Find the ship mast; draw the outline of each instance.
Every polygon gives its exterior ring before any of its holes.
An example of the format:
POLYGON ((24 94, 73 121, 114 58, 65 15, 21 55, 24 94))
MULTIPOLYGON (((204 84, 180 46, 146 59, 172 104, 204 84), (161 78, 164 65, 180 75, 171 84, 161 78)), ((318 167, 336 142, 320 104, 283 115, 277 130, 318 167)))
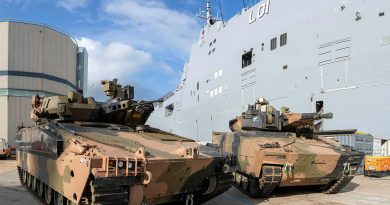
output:
POLYGON ((210 0, 206 0, 206 18, 209 25, 211 25, 212 21, 212 11, 211 4, 210 0))
POLYGON ((211 0, 206 0, 206 11, 199 11, 199 14, 197 16, 201 18, 206 20, 208 25, 210 26, 214 24, 214 23, 219 20, 213 18, 211 3, 211 0))

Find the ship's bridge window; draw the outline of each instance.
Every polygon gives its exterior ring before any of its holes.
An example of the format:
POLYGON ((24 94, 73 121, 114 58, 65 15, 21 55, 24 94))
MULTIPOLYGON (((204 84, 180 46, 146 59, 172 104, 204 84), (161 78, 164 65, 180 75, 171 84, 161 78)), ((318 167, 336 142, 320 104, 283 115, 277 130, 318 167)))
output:
POLYGON ((280 38, 280 45, 281 47, 286 45, 287 43, 287 33, 285 33, 281 35, 280 38))
POLYGON ((273 38, 272 40, 271 38, 271 51, 276 49, 277 47, 277 38, 273 38))
POLYGON ((171 105, 166 106, 165 111, 165 116, 168 117, 172 115, 174 110, 174 104, 169 104, 171 105))
POLYGON ((242 55, 242 68, 244 68, 252 64, 252 51, 249 51, 242 55))

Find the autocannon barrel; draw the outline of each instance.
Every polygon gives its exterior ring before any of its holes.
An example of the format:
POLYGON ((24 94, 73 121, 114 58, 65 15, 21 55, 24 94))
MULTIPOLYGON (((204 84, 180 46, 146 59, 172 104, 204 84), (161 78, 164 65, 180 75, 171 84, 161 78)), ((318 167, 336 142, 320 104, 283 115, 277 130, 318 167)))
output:
POLYGON ((328 119, 332 119, 333 117, 333 113, 327 113, 323 114, 319 113, 302 113, 302 120, 313 120, 328 119))

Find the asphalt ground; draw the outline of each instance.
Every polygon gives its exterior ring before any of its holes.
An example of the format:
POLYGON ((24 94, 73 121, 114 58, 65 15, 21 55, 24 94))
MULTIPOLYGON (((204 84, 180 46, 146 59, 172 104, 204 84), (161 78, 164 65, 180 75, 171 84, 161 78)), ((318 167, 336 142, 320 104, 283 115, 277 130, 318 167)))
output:
MULTIPOLYGON (((377 204, 379 205, 390 204, 390 177, 380 178, 370 178, 362 176, 356 176, 350 184, 339 193, 337 194, 328 195, 311 191, 305 188, 279 188, 272 197, 263 199, 251 199, 233 187, 223 194, 212 200, 206 203, 206 205, 219 205, 223 204, 228 205, 239 205, 272 204, 313 205, 311 204, 320 205, 344 205, 342 204, 373 205, 377 204)), ((28 192, 20 185, 16 168, 16 164, 15 160, 0 160, 0 205, 6 205, 10 204, 21 205, 30 205, 38 204, 28 192)))

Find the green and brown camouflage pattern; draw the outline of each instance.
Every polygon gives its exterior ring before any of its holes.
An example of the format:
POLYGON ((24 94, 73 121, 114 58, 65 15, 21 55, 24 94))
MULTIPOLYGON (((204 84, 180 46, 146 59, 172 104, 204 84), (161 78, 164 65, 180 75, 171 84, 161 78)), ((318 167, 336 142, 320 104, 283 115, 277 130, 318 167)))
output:
POLYGON ((275 184, 272 188, 280 187, 301 186, 317 186, 322 187, 325 192, 332 188, 331 193, 334 193, 336 189, 340 189, 341 185, 331 188, 341 179, 349 178, 343 181, 351 180, 354 174, 362 161, 364 155, 350 148, 342 145, 334 140, 321 135, 319 131, 319 125, 314 122, 322 118, 331 118, 333 114, 309 113, 291 113, 288 109, 284 108, 282 114, 271 106, 261 97, 254 106, 249 106, 249 110, 245 112, 234 120, 230 121, 230 126, 233 132, 224 133, 218 132, 213 132, 213 144, 219 145, 223 151, 237 155, 236 181, 236 185, 251 196, 257 197, 266 195, 271 193, 272 191, 262 194, 257 190, 251 190, 249 181, 259 184, 263 176, 264 166, 269 170, 276 167, 277 171, 272 174, 275 184))
POLYGON ((44 203, 58 202, 57 198, 76 204, 158 204, 170 202, 195 203, 202 203, 222 193, 231 187, 232 174, 229 170, 229 162, 224 154, 213 147, 203 146, 192 140, 149 127, 143 124, 153 110, 153 102, 136 101, 132 100, 134 88, 125 86, 124 89, 115 81, 102 81, 103 89, 112 99, 104 103, 95 102, 94 98, 84 98, 79 94, 73 92, 65 96, 57 96, 46 98, 37 96, 33 97, 33 110, 31 116, 37 123, 34 127, 25 128, 21 127, 17 139, 17 164, 22 184, 26 185, 35 193, 39 193, 37 187, 31 181, 37 184, 43 183, 46 188, 42 197, 44 203), (52 195, 45 198, 47 187, 52 195))

